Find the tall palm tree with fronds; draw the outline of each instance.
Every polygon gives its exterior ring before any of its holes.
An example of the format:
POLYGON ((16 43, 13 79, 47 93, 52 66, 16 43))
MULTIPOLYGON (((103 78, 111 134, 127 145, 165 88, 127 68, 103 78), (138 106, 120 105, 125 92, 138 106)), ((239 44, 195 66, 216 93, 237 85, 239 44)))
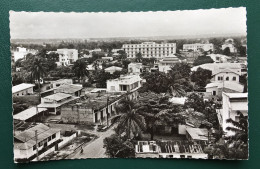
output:
POLYGON ((235 120, 231 119, 232 118, 225 120, 229 123, 233 125, 228 127, 227 126, 226 130, 235 132, 234 133, 234 135, 232 135, 225 138, 229 140, 230 141, 235 141, 240 140, 247 144, 248 142, 248 121, 247 116, 244 116, 242 112, 238 111, 237 112, 238 116, 239 114, 239 120, 237 121, 233 121, 235 120))
POLYGON ((111 122, 113 123, 117 122, 118 124, 118 126, 116 128, 116 132, 119 134, 126 133, 127 138, 130 139, 132 138, 131 135, 136 136, 137 136, 142 132, 140 131, 145 131, 146 127, 145 120, 143 116, 137 113, 136 109, 134 107, 134 103, 128 99, 124 99, 120 101, 119 104, 116 108, 117 113, 119 113, 119 115, 117 117, 113 118, 111 122))
POLYGON ((40 82, 41 78, 43 78, 46 74, 46 66, 41 58, 37 57, 35 57, 32 62, 32 63, 29 68, 29 70, 31 73, 31 75, 32 79, 33 79, 38 82, 38 86, 39 100, 41 100, 41 93, 40 82))
POLYGON ((85 82, 85 79, 89 74, 88 70, 86 69, 87 67, 87 65, 85 61, 81 59, 80 59, 76 61, 73 66, 72 69, 79 80, 80 79, 81 79, 82 85, 83 86, 85 82))

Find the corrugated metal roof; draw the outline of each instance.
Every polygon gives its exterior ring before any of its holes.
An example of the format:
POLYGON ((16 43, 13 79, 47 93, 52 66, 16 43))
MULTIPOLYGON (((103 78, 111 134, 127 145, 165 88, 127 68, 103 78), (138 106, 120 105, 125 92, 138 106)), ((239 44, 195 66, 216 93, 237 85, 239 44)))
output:
POLYGON ((23 142, 22 144, 19 144, 18 148, 27 150, 26 149, 30 148, 36 144, 35 137, 35 132, 37 129, 37 136, 38 142, 39 142, 60 131, 61 130, 56 129, 52 129, 45 125, 40 123, 40 124, 37 125, 29 129, 22 132, 19 135, 13 136, 17 139, 23 142))
MULTIPOLYGON (((22 120, 23 120, 23 121, 28 119, 36 115, 37 113, 36 107, 32 107, 30 108, 25 110, 13 116, 13 119, 22 120)), ((38 113, 48 110, 45 108, 38 108, 38 113)))
POLYGON ((189 134, 193 140, 202 140, 207 141, 208 139, 208 131, 207 129, 199 128, 187 128, 186 130, 189 134))
POLYGON ((48 99, 58 101, 62 100, 66 98, 71 97, 71 95, 70 94, 60 93, 55 93, 55 94, 48 96, 47 96, 43 98, 48 99))
POLYGON ((66 84, 62 85, 55 89, 56 90, 58 91, 56 92, 63 93, 72 94, 83 89, 83 87, 78 85, 69 84, 66 84))

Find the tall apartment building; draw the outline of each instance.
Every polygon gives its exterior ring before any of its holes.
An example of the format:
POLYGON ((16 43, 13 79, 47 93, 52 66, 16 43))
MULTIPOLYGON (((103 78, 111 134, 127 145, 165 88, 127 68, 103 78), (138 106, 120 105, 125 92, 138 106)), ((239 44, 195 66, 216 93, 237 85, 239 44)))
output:
POLYGON ((212 43, 204 44, 199 43, 195 43, 193 44, 183 44, 183 51, 193 50, 194 51, 200 51, 198 50, 203 49, 205 51, 207 51, 212 50, 213 52, 214 46, 212 43))
POLYGON ((175 54, 176 52, 176 43, 163 43, 159 44, 154 42, 144 42, 140 44, 124 44, 122 48, 126 53, 128 58, 135 58, 137 53, 141 53, 143 58, 152 58, 150 57, 158 58, 162 58, 171 54, 175 54))
POLYGON ((74 49, 69 49, 63 48, 65 49, 57 49, 57 53, 59 54, 59 64, 62 65, 66 66, 72 64, 72 62, 75 62, 78 58, 78 50, 74 49))

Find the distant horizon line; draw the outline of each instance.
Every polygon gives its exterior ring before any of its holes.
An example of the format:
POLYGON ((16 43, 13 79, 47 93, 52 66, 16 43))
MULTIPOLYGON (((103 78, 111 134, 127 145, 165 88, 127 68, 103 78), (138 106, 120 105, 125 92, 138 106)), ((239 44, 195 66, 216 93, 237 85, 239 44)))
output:
POLYGON ((181 36, 181 39, 185 38, 185 36, 189 37, 198 38, 205 38, 227 36, 247 36, 247 33, 228 33, 224 34, 201 34, 183 35, 179 35, 161 36, 141 36, 117 37, 87 37, 81 38, 77 37, 61 38, 27 38, 10 38, 10 40, 48 40, 61 39, 59 40, 68 39, 85 39, 83 40, 92 39, 124 39, 131 38, 129 39, 137 38, 135 39, 148 38, 172 38, 176 37, 180 38, 181 36), (203 36, 207 36, 208 37, 203 37, 203 36))

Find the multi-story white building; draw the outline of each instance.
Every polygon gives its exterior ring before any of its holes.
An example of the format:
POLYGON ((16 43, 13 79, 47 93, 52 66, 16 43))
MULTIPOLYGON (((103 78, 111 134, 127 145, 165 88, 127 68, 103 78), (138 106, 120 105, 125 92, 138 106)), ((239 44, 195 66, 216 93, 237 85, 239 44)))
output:
POLYGON ((77 60, 78 60, 78 50, 74 49, 69 49, 63 48, 65 49, 57 49, 57 53, 59 54, 59 62, 56 64, 61 65, 62 65, 66 66, 71 64, 77 60))
POLYGON ((127 57, 130 58, 135 58, 137 53, 141 53, 142 57, 147 58, 152 58, 150 57, 158 58, 162 58, 171 54, 175 54, 176 52, 176 43, 163 43, 159 44, 154 42, 144 42, 140 44, 124 44, 122 48, 127 53, 127 57))
POLYGON ((183 51, 187 51, 191 50, 195 51, 195 52, 200 50, 202 49, 203 51, 207 51, 212 50, 213 52, 214 48, 214 45, 212 43, 204 44, 198 43, 194 43, 196 44, 184 44, 183 47, 183 51))
POLYGON ((248 116, 248 93, 224 93, 224 91, 222 95, 223 101, 223 108, 221 116, 222 116, 222 123, 223 131, 229 136, 235 134, 231 131, 226 130, 226 129, 228 126, 235 127, 231 125, 233 124, 227 123, 227 121, 226 120, 231 118, 233 120, 238 122, 239 118, 239 116, 236 111, 240 111, 244 116, 248 116))

